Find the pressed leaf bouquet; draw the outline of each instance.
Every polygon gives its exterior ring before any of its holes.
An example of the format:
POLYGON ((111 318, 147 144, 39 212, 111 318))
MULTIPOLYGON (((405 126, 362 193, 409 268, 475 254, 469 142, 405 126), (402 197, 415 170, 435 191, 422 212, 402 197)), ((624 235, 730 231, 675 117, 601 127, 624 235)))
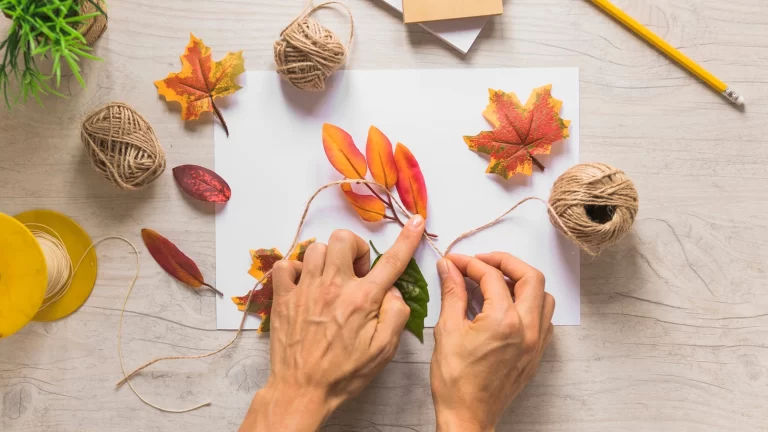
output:
POLYGON ((0 84, 6 104, 9 108, 20 100, 24 103, 30 96, 41 103, 40 95, 52 94, 63 96, 56 90, 61 83, 62 69, 66 65, 80 84, 85 87, 79 63, 83 59, 100 60, 89 53, 91 49, 81 31, 90 20, 105 14, 102 0, 0 0, 0 10, 11 23, 5 39, 0 44, 2 59, 0 66, 0 84), (51 62, 50 70, 39 65, 44 58, 51 62), (90 8, 94 13, 82 13, 90 8))

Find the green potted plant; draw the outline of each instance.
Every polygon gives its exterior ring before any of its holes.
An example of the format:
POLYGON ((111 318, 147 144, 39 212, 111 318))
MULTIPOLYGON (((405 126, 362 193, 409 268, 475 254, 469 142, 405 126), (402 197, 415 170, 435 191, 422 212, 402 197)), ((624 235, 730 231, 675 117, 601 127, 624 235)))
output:
POLYGON ((0 66, 0 84, 6 104, 9 108, 20 99, 24 103, 30 96, 42 104, 40 96, 48 94, 63 95, 56 90, 60 86, 62 69, 67 66, 81 86, 86 87, 79 64, 82 59, 101 60, 91 54, 90 43, 94 42, 106 28, 106 0, 0 0, 0 10, 11 22, 6 37, 0 44, 1 59, 0 66), (41 66, 42 59, 47 59, 45 66, 41 66))

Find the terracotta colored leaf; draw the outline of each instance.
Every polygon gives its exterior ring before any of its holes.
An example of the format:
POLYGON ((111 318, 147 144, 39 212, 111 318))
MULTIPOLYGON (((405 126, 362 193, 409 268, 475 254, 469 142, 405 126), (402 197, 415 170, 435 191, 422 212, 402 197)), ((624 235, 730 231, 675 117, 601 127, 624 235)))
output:
POLYGON ((395 150, 394 156, 398 172, 398 179, 396 185, 398 193, 403 204, 408 211, 415 214, 419 214, 426 219, 428 198, 427 190, 423 174, 417 161, 409 149, 402 144, 398 143, 395 150))
POLYGON ((183 165, 173 168, 173 174, 175 179, 179 187, 191 197, 202 201, 222 203, 228 201, 231 196, 231 190, 226 181, 214 172, 206 168, 195 165, 183 165))
POLYGON ((213 290, 220 295, 224 294, 205 282, 202 274, 195 262, 182 252, 169 240, 153 230, 144 228, 141 232, 142 238, 148 250, 157 263, 169 274, 176 279, 185 284, 194 288, 199 288, 205 286, 213 290))
POLYGON ((336 126, 329 124, 324 124, 322 132, 323 140, 323 146, 328 159, 335 169, 347 178, 352 179, 363 179, 367 173, 367 167, 365 158, 355 145, 351 136, 344 130, 336 126))
POLYGON ((384 202, 374 196, 354 193, 350 184, 342 184, 341 188, 347 200, 362 219, 367 222, 378 222, 384 218, 386 210, 384 202))
MULTIPOLYGON (((399 290, 410 309, 410 315, 405 328, 412 333, 423 343, 425 339, 423 335, 425 318, 427 318, 429 297, 428 285, 414 258, 411 258, 404 272, 393 285, 399 290)), ((377 264, 382 255, 376 249, 372 242, 370 242, 372 249, 378 255, 372 264, 372 268, 377 264)))
MULTIPOLYGON (((270 274, 262 283, 261 289, 255 289, 240 297, 232 297, 233 303, 237 306, 238 310, 243 311, 248 303, 248 297, 251 296, 251 300, 248 312, 260 316, 262 321, 258 330, 260 333, 269 331, 271 312, 274 292, 273 290, 272 277, 270 274)), ((266 273, 273 269, 275 264, 284 257, 277 248, 270 249, 251 250, 252 264, 248 272, 252 276, 258 281, 262 279, 266 273)), ((304 253, 309 245, 316 240, 313 238, 306 241, 299 243, 289 257, 290 260, 303 261, 304 253)))
POLYGON ((398 172, 393 153, 392 145, 389 139, 375 126, 370 126, 366 149, 367 162, 373 179, 388 190, 395 186, 398 176, 398 172))
POLYGON ((228 136, 229 131, 221 113, 213 101, 217 97, 229 95, 242 88, 236 82, 236 77, 245 71, 242 51, 235 53, 227 53, 221 61, 216 62, 212 60, 211 49, 190 33, 190 41, 184 53, 181 57, 182 68, 180 72, 169 74, 167 78, 155 82, 159 94, 165 97, 167 101, 175 101, 181 103, 181 115, 183 120, 197 119, 204 112, 214 112, 221 122, 228 136))
POLYGON ((495 129, 491 131, 485 131, 476 136, 465 136, 464 139, 470 150, 489 155, 491 159, 486 172, 496 174, 507 179, 518 173, 531 175, 533 163, 544 171, 544 167, 534 156, 541 154, 549 154, 553 143, 569 137, 569 129, 570 121, 562 119, 559 114, 563 103, 551 96, 551 84, 534 90, 524 107, 514 93, 505 93, 499 90, 489 90, 489 104, 483 114, 495 129))

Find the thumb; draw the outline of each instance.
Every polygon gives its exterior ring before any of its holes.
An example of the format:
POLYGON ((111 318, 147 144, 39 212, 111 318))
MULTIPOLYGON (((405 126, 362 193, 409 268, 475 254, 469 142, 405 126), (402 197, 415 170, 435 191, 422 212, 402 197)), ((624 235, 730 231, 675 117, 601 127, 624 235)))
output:
POLYGON ((405 302, 401 294, 396 287, 392 287, 385 294, 379 313, 378 322, 371 345, 375 352, 386 352, 385 357, 391 359, 394 355, 399 344, 401 335, 410 316, 410 308, 405 302))
POLYGON ((463 322, 466 318, 467 304, 467 292, 464 277, 455 265, 448 259, 443 258, 438 261, 437 266, 438 273, 441 280, 441 287, 442 305, 439 320, 443 326, 451 326, 455 324, 463 322))

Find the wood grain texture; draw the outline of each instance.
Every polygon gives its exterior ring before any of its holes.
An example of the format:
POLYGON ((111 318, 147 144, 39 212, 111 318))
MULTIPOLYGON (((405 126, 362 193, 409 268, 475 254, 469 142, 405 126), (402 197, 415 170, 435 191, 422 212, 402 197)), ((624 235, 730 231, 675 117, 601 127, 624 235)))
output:
MULTIPOLYGON (((636 181, 641 197, 641 213, 631 236, 601 257, 582 261, 582 327, 559 327, 538 376, 505 415, 498 431, 768 431, 768 297, 765 293, 768 270, 768 109, 765 71, 768 65, 768 4, 763 0, 621 0, 616 3, 747 96, 747 109, 741 112, 583 0, 509 0, 504 15, 492 19, 468 57, 462 58, 418 26, 407 26, 385 5, 369 0, 348 2, 356 21, 356 39, 348 69, 578 66, 582 71, 582 161, 601 161, 621 167, 636 181)), ((79 122, 87 112, 115 99, 130 104, 149 119, 167 153, 169 166, 213 163, 212 118, 182 123, 178 108, 159 99, 152 82, 177 69, 191 30, 219 53, 244 49, 248 70, 273 69, 272 43, 282 28, 302 9, 302 1, 133 0, 110 2, 110 27, 95 48, 106 61, 85 66, 88 89, 82 90, 71 76, 65 80, 66 100, 48 98, 44 109, 31 103, 10 113, 0 109, 0 211, 12 213, 45 206, 71 215, 95 237, 122 234, 140 245, 140 228, 151 227, 167 235, 199 263, 206 278, 215 276, 213 207, 185 198, 168 172, 146 191, 126 192, 115 189, 89 168, 79 137, 79 122)), ((115 343, 119 309, 133 270, 129 251, 121 244, 107 243, 97 248, 101 270, 95 291, 81 311, 59 322, 31 325, 0 344, 0 431, 188 431, 236 430, 254 392, 264 384, 268 374, 268 341, 251 331, 222 355, 200 361, 160 363, 136 379, 135 386, 152 399, 177 408, 211 398, 214 406, 184 415, 163 414, 143 405, 128 389, 113 389, 120 376, 115 343)), ((214 296, 192 292, 174 281, 143 252, 142 273, 126 313, 124 343, 128 368, 160 355, 202 353, 227 341, 231 334, 215 331, 214 296)), ((323 431, 407 432, 435 430, 428 374, 433 341, 430 332, 423 347, 406 336, 395 359, 363 395, 347 404, 330 419, 323 431)), ((344 16, 321 10, 316 17, 345 34, 344 16)))

